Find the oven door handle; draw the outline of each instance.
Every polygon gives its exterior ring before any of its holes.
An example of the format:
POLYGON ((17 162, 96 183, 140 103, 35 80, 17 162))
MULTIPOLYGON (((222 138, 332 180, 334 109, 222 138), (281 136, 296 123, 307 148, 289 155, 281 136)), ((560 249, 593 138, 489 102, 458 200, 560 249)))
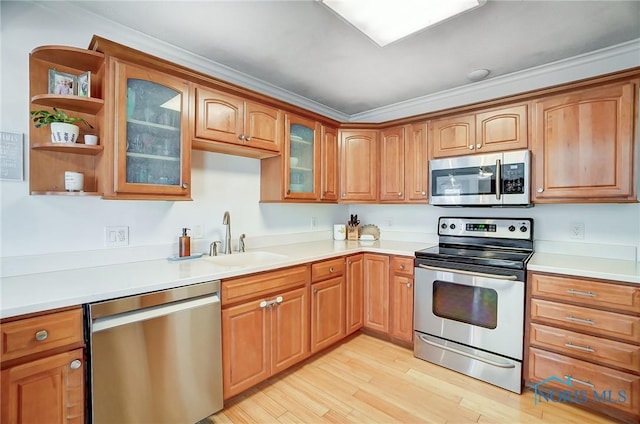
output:
POLYGON ((476 360, 486 363, 490 365, 502 368, 515 368, 515 365, 511 363, 502 363, 498 362, 485 358, 477 356, 467 352, 465 352, 455 348, 442 345, 431 341, 427 339, 421 334, 419 337, 421 341, 425 343, 438 348, 444 350, 470 358, 476 360))
POLYGON ((515 281, 519 278, 515 275, 500 275, 496 274, 482 273, 460 270, 449 269, 447 268, 429 266, 421 264, 418 264, 418 267, 429 270, 454 273, 473 276, 485 278, 497 279, 502 280, 515 281))

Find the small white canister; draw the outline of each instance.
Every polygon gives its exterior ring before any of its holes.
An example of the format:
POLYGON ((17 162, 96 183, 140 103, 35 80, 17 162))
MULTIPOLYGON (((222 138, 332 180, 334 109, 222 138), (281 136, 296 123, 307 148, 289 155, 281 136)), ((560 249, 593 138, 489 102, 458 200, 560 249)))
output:
POLYGON ((333 237, 334 235, 334 240, 345 240, 346 238, 346 225, 344 224, 335 224, 334 226, 334 230, 333 237))
POLYGON ((65 171, 65 191, 83 191, 84 185, 84 177, 83 173, 69 171, 65 171))

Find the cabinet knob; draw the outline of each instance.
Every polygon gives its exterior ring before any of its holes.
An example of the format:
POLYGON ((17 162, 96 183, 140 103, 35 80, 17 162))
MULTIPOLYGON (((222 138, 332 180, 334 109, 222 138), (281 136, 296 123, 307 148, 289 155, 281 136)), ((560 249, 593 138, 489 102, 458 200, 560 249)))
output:
POLYGON ((327 193, 327 191, 323 191, 322 195, 323 194, 324 197, 327 193))
POLYGON ((76 359, 77 360, 73 360, 70 364, 70 368, 74 370, 78 369, 82 366, 82 362, 80 360, 76 359))
POLYGON ((45 330, 40 330, 35 333, 35 339, 38 341, 43 341, 47 339, 48 337, 48 332, 45 330))
POLYGON ((313 293, 315 296, 318 292, 318 289, 313 289, 313 293))
POLYGON ((333 273, 334 271, 334 267, 330 267, 329 270, 330 273, 333 273))
POLYGON ((476 149, 481 149, 482 145, 480 144, 476 144, 476 149))
POLYGON ((249 135, 250 136, 245 136, 244 139, 246 141, 250 141, 252 137, 249 135))
POLYGON ((291 190, 287 190, 286 194, 289 195, 291 194, 291 190))
POLYGON ((187 183, 183 183, 182 186, 183 189, 185 189, 189 188, 189 184, 187 183))
POLYGON ((401 270, 404 270, 405 269, 405 265, 403 264, 401 264, 400 267, 401 270))
POLYGON ((402 192, 398 192, 398 196, 400 197, 404 194, 402 192))
POLYGON ((278 304, 282 303, 283 302, 283 298, 282 296, 278 296, 275 300, 275 303, 278 304))
POLYGON ((538 193, 541 193, 545 190, 541 187, 539 187, 537 190, 538 193))
POLYGON ((267 307, 268 304, 267 301, 264 300, 259 303, 260 308, 264 308, 267 307))
POLYGON ((240 140, 244 140, 245 138, 246 137, 242 134, 240 134, 239 136, 238 134, 238 139, 240 140))
POLYGON ((346 197, 346 195, 343 191, 343 193, 341 193, 341 197, 344 197, 342 198, 346 197))
POLYGON ((425 190, 424 192, 423 190, 421 193, 422 196, 425 196, 426 194, 425 190))
POLYGON ((471 150, 475 149, 474 148, 474 144, 473 146, 472 144, 467 147, 471 150))
POLYGON ((406 287, 409 288, 413 287, 412 286, 412 283, 406 283, 406 287))

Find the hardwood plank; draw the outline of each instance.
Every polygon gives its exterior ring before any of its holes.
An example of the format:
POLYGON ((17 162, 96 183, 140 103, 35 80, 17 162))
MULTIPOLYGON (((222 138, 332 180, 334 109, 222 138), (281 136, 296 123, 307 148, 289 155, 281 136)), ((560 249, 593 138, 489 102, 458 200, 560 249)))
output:
POLYGON ((527 389, 523 394, 519 395, 416 358, 410 350, 364 334, 357 334, 320 355, 263 382, 226 402, 224 410, 209 418, 215 423, 447 423, 455 424, 466 423, 578 424, 587 423, 602 424, 615 422, 606 417, 563 403, 534 403, 533 391, 527 389))

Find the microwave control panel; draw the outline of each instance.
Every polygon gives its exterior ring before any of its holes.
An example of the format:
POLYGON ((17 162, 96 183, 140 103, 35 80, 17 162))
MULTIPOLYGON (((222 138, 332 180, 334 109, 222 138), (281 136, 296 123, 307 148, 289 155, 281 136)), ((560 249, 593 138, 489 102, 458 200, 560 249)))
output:
POLYGON ((524 163, 519 163, 515 164, 509 164, 503 165, 501 170, 502 186, 502 192, 505 194, 519 194, 524 193, 525 185, 525 170, 524 163))

